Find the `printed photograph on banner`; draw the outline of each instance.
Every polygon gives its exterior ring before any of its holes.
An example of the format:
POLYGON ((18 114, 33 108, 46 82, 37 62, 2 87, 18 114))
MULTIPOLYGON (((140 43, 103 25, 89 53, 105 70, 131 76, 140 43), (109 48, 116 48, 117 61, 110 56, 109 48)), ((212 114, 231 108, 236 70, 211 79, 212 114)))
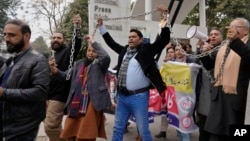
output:
POLYGON ((112 103, 116 103, 115 100, 117 87, 117 83, 116 70, 110 69, 108 69, 108 71, 106 73, 105 79, 108 90, 110 94, 111 100, 112 103))

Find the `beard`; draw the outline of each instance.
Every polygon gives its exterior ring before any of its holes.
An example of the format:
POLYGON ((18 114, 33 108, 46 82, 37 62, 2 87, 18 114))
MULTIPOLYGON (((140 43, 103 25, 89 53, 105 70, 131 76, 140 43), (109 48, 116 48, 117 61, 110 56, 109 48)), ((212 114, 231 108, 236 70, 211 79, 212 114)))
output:
POLYGON ((55 42, 53 43, 51 43, 51 48, 56 51, 57 51, 61 50, 64 46, 64 44, 63 43, 55 42))
POLYGON ((24 41, 23 37, 18 43, 14 44, 13 44, 8 41, 6 42, 7 46, 7 51, 8 53, 12 53, 16 52, 17 53, 21 51, 25 44, 24 41))

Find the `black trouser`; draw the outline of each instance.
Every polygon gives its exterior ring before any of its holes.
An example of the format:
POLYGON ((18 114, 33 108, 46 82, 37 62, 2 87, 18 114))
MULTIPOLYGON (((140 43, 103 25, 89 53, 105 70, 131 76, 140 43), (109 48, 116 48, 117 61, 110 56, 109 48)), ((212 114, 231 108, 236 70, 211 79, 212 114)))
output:
POLYGON ((35 141, 36 139, 39 128, 39 126, 36 127, 27 132, 17 136, 7 141, 35 141))
POLYGON ((229 137, 231 136, 221 135, 210 134, 210 140, 208 141, 237 141, 240 139, 233 140, 235 139, 231 138, 229 137))
POLYGON ((198 118, 199 120, 197 124, 199 127, 199 141, 209 141, 210 135, 210 133, 204 130, 205 123, 207 118, 207 116, 203 115, 198 113, 198 118))
POLYGON ((0 103, 0 141, 2 141, 3 137, 3 132, 2 134, 3 128, 2 122, 3 124, 2 117, 3 115, 2 114, 3 104, 1 100, 0 103))

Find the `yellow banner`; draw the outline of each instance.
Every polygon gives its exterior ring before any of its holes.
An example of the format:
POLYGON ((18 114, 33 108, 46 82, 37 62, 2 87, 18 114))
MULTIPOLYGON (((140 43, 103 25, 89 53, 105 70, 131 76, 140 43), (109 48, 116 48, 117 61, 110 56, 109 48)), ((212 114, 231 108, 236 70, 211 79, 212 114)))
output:
POLYGON ((175 90, 183 93, 187 93, 191 94, 193 93, 192 84, 191 73, 190 66, 186 65, 177 64, 171 63, 164 63, 160 71, 162 77, 164 82, 169 86, 171 86, 175 87, 175 90))

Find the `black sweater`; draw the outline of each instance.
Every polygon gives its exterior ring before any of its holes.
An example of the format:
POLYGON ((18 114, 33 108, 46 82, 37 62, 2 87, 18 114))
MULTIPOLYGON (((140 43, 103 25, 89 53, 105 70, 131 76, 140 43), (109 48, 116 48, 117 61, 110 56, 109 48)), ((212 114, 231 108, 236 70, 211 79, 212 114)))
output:
MULTIPOLYGON (((51 77, 49 88, 49 92, 48 99, 51 100, 55 100, 63 102, 66 102, 68 96, 70 84, 70 81, 66 80, 62 81, 60 81, 54 78, 53 74, 51 77)), ((65 47, 55 53, 55 57, 58 69, 62 71, 66 71, 68 68, 70 61, 71 50, 72 46, 66 47, 65 45, 65 47)), ((81 46, 81 39, 76 39, 74 56, 74 60, 76 58, 80 50, 81 46)))

